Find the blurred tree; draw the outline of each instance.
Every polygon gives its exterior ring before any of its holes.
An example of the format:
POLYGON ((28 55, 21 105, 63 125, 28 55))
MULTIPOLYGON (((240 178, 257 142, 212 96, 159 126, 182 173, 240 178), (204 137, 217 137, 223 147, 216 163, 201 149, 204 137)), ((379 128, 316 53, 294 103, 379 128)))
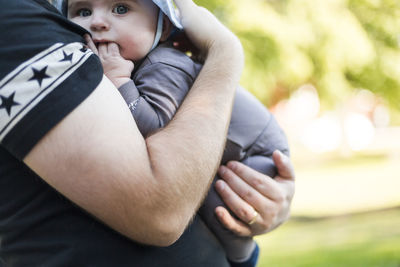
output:
POLYGON ((246 64, 241 83, 267 105, 271 105, 288 96, 302 84, 311 83, 317 88, 324 107, 329 108, 341 102, 356 90, 362 88, 375 92, 400 112, 400 54, 399 50, 400 34, 400 2, 396 0, 194 0, 197 4, 207 7, 238 35, 242 42, 246 55, 246 64))
POLYGON ((347 70, 346 75, 349 80, 355 86, 366 88, 382 96, 390 102, 395 108, 400 109, 400 55, 399 51, 400 31, 400 2, 393 0, 383 0, 379 1, 365 0, 349 0, 349 7, 361 23, 371 42, 374 47, 375 53, 372 64, 364 66, 358 69, 347 70))

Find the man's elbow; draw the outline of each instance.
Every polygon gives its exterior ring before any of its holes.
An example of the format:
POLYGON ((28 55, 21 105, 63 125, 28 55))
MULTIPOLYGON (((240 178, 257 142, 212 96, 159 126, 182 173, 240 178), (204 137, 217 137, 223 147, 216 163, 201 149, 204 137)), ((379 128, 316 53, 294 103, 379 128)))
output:
POLYGON ((176 242, 180 237, 183 233, 185 229, 184 227, 176 228, 178 227, 165 227, 162 229, 158 229, 158 233, 156 234, 159 237, 155 239, 153 243, 157 246, 164 247, 169 246, 176 242))
MULTIPOLYGON (((187 220, 178 219, 182 217, 175 214, 158 214, 160 215, 153 214, 153 216, 147 220, 145 227, 144 236, 142 236, 142 243, 155 246, 164 247, 169 246, 176 242, 181 236, 189 223, 182 223, 187 220)), ((138 239, 132 236, 132 239, 138 239)))

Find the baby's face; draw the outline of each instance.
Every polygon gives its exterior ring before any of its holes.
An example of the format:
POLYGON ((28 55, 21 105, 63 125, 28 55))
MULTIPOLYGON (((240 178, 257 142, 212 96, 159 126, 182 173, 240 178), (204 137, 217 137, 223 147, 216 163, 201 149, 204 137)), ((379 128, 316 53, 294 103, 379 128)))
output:
POLYGON ((95 44, 111 42, 118 44, 120 51, 122 57, 134 61, 142 59, 150 50, 154 41, 157 23, 158 9, 151 0, 68 0, 68 18, 83 27, 91 33, 95 44))

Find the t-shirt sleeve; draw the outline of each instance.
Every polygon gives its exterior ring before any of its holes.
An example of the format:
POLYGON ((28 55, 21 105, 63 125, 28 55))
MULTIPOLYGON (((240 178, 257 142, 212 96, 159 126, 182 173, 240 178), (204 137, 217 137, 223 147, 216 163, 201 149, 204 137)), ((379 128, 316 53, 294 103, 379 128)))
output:
POLYGON ((97 56, 84 46, 82 35, 87 32, 78 26, 69 22, 58 13, 46 0, 24 0, 14 1, 0 0, 2 8, 0 12, 0 31, 2 35, 0 47, 0 143, 17 158, 22 159, 44 135, 78 105, 95 89, 102 79, 102 68, 97 56))

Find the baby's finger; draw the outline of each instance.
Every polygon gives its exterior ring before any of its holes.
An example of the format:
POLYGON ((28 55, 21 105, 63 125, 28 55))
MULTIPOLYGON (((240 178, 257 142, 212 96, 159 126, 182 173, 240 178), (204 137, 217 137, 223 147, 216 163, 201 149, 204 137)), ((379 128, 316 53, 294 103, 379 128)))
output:
POLYGON ((101 60, 105 60, 103 59, 107 58, 108 54, 108 45, 105 43, 100 43, 98 46, 98 54, 101 60))
POLYGON ((98 44, 98 48, 97 48, 99 53, 102 54, 107 54, 108 49, 107 48, 107 44, 105 43, 100 43, 98 44))
POLYGON ((90 49, 97 55, 99 55, 99 53, 92 39, 89 34, 85 34, 84 37, 88 47, 90 49))
POLYGON ((108 53, 112 56, 120 56, 119 46, 115 43, 111 42, 112 43, 108 43, 108 53))

